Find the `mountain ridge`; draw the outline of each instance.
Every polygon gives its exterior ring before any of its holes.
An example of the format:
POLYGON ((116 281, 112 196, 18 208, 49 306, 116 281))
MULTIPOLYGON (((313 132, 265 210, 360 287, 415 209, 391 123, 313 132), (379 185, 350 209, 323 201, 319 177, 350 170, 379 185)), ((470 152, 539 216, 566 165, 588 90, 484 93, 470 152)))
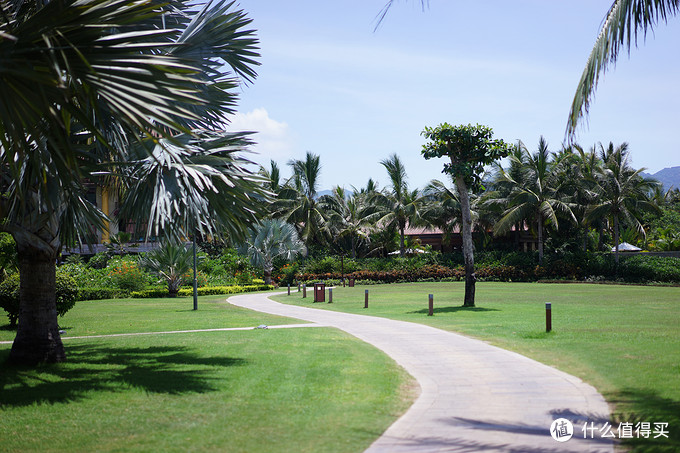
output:
POLYGON ((680 187, 680 166, 676 166, 672 167, 667 167, 653 174, 642 172, 641 175, 646 178, 654 179, 662 183, 665 191, 666 191, 672 188, 676 189, 680 187))

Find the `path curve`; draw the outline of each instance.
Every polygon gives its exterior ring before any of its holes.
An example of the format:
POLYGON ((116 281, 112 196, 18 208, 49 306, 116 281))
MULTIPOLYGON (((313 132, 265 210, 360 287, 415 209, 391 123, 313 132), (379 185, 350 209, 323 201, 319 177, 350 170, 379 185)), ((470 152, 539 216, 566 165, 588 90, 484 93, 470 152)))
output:
POLYGON ((583 439, 582 426, 588 421, 599 427, 610 418, 607 403, 594 388, 577 378, 525 357, 458 334, 415 323, 282 304, 269 299, 267 294, 246 294, 229 297, 228 303, 262 312, 300 319, 340 329, 384 351, 413 376, 420 383, 421 393, 409 410, 365 451, 372 453, 425 452, 614 452, 613 442, 598 437, 583 439), (574 424, 574 435, 568 442, 557 442, 550 436, 549 427, 558 418, 566 418, 574 424))

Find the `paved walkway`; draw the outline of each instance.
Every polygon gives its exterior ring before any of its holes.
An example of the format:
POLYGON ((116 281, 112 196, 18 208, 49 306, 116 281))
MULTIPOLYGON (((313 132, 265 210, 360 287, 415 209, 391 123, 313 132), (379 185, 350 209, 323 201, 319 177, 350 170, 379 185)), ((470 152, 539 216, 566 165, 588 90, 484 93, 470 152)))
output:
POLYGON ((613 444, 598 437, 597 429, 594 438, 583 439, 582 426, 588 421, 599 427, 609 419, 608 405, 593 387, 572 376, 522 356, 464 336, 419 324, 282 304, 270 300, 264 294, 246 294, 231 297, 227 300, 235 305, 267 313, 296 318, 340 329, 383 350, 410 373, 420 383, 421 393, 411 408, 366 450, 371 453, 426 452, 614 452, 613 444), (557 418, 566 418, 574 423, 574 436, 567 442, 557 442, 550 436, 550 426, 557 418))

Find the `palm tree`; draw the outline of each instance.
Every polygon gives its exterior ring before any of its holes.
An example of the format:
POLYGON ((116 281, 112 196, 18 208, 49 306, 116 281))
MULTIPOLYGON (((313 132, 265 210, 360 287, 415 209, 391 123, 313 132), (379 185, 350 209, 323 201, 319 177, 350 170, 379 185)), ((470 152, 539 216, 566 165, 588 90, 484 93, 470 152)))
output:
POLYGON ((270 170, 263 167, 260 168, 259 174, 265 178, 265 184, 266 188, 276 196, 280 193, 283 188, 281 181, 280 169, 278 165, 274 160, 270 160, 270 170))
POLYGON ((588 114, 590 105, 601 74, 604 74, 609 66, 615 63, 622 47, 630 51, 632 37, 633 43, 637 46, 638 35, 641 31, 644 37, 661 21, 666 22, 670 16, 676 15, 680 10, 680 2, 676 0, 614 0, 607 14, 589 57, 576 90, 569 115, 567 127, 567 134, 570 138, 574 137, 579 121, 588 114))
POLYGON ((320 172, 321 172, 320 157, 308 151, 304 160, 291 160, 287 163, 293 171, 293 175, 284 188, 280 191, 278 199, 274 206, 275 211, 287 222, 296 226, 299 234, 307 245, 326 242, 326 218, 317 202, 318 195, 320 172))
POLYGON ((520 141, 521 158, 515 153, 508 156, 513 165, 522 167, 520 178, 515 179, 506 172, 501 170, 499 184, 511 185, 512 189, 506 198, 507 208, 502 217, 496 224, 494 228, 494 235, 500 235, 505 234, 514 226, 528 221, 535 224, 537 228, 539 255, 539 263, 543 260, 543 240, 544 225, 549 222, 555 229, 559 228, 559 217, 563 216, 573 223, 577 223, 575 217, 563 193, 563 187, 559 183, 561 158, 555 157, 552 159, 546 142, 542 136, 539 140, 538 151, 532 155, 520 141))
POLYGON ((185 279, 185 276, 193 269, 193 250, 185 245, 169 241, 156 248, 142 256, 139 261, 140 266, 149 270, 155 273, 167 282, 170 297, 175 297, 185 279))
POLYGON ((350 197, 344 188, 337 186, 332 189, 332 194, 321 197, 318 202, 327 213, 328 219, 328 227, 335 242, 345 239, 350 241, 350 251, 352 258, 356 258, 358 245, 361 240, 368 241, 369 234, 379 214, 367 201, 366 197, 354 189, 350 197))
POLYGON ((602 162, 598 156, 594 146, 587 152, 577 144, 573 144, 563 150, 564 156, 563 174, 565 190, 571 198, 571 208, 577 220, 579 233, 582 237, 582 250, 587 252, 589 232, 593 226, 601 232, 603 231, 603 219, 586 220, 586 214, 588 207, 596 201, 597 195, 594 190, 595 184, 595 174, 600 169, 602 162))
POLYGON ((249 257, 253 266, 262 267, 264 274, 264 279, 266 284, 271 284, 272 281, 271 274, 273 270, 273 259, 280 258, 290 261, 298 255, 302 255, 306 254, 306 248, 303 242, 299 238, 297 233, 294 227, 280 219, 268 219, 263 221, 252 229, 249 239, 240 247, 240 251, 249 257))
POLYGON ((645 236, 644 228, 638 218, 640 212, 646 210, 659 210, 647 197, 659 183, 644 179, 640 174, 645 168, 635 170, 629 166, 629 158, 626 142, 615 149, 609 156, 595 176, 596 185, 595 190, 599 200, 589 207, 586 218, 590 220, 604 218, 611 219, 615 245, 615 262, 619 263, 619 236, 622 222, 631 227, 641 235, 645 236))
POLYGON ((407 181, 406 170, 397 154, 393 154, 380 162, 386 169, 391 182, 389 190, 376 193, 371 200, 382 214, 377 223, 380 228, 394 226, 398 229, 400 237, 400 256, 405 257, 405 229, 407 224, 414 226, 423 223, 422 212, 425 205, 425 199, 423 195, 418 189, 410 190, 407 181))
POLYGON ((247 161, 235 154, 249 143, 246 133, 217 133, 233 111, 239 81, 253 81, 257 41, 244 13, 223 2, 202 5, 186 1, 112 2, 108 0, 23 1, 9 0, 0 3, 0 98, 4 100, 0 115, 0 184, 3 194, 0 204, 0 229, 13 235, 16 242, 21 276, 21 316, 10 359, 18 363, 58 362, 65 359, 55 312, 55 262, 63 244, 84 241, 92 225, 102 229, 108 217, 86 199, 85 181, 101 183, 116 177, 125 187, 121 215, 148 225, 147 234, 180 234, 184 231, 218 232, 221 227, 241 238, 246 228, 260 216, 267 194, 259 186, 260 179, 247 170, 247 161))

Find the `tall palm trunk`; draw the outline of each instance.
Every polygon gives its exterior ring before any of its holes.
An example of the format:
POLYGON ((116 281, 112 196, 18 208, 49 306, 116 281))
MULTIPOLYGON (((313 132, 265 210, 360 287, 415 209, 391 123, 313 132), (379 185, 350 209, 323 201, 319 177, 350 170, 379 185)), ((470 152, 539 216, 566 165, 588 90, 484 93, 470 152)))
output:
POLYGON ((619 226, 618 215, 614 215, 614 230, 615 252, 615 262, 618 270, 619 258, 619 226))
POLYGON ((464 307, 474 307, 476 274, 474 272, 474 248, 472 238, 472 224, 468 189, 462 176, 457 176, 455 181, 460 200, 462 215, 462 229, 461 227, 463 251, 465 267, 465 286, 464 307))
POLYGON ((544 221, 543 216, 544 215, 540 214, 538 216, 538 223, 537 227, 538 235, 538 242, 539 260, 539 264, 542 264, 544 254, 543 239, 543 225, 544 221))
POLYGON ((405 226, 400 225, 399 229, 400 231, 400 257, 403 258, 405 257, 405 226))
POLYGON ((18 241, 17 247, 20 275, 20 309, 18 330, 10 354, 10 361, 17 364, 32 365, 45 362, 50 363, 65 361, 65 351, 61 340, 57 321, 56 298, 56 269, 55 262, 57 253, 53 248, 39 247, 22 241, 18 241))

